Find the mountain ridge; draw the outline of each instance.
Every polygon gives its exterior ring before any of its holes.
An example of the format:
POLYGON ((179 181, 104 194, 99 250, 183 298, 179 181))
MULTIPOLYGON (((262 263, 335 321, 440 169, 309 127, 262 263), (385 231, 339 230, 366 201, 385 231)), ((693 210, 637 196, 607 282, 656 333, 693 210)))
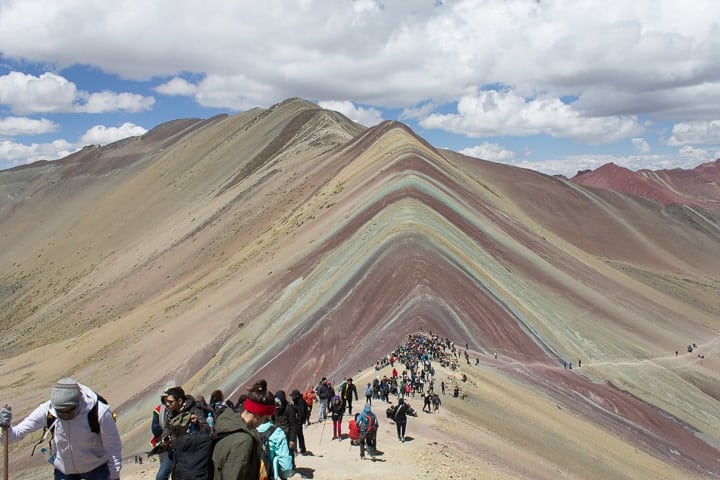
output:
MULTIPOLYGON (((418 326, 468 343, 479 356, 501 355, 507 368, 489 365, 496 382, 518 383, 557 402, 587 422, 635 445, 664 463, 695 472, 720 470, 711 458, 718 453, 717 339, 720 314, 720 217, 711 209, 659 203, 437 149, 400 122, 385 122, 368 129, 301 99, 290 99, 267 109, 159 126, 153 135, 126 140, 102 151, 110 170, 88 165, 97 148, 64 163, 0 172, 0 267, 0 326, 4 330, 0 360, 12 377, 2 389, 25 406, 41 400, 54 379, 71 374, 103 392, 121 410, 120 425, 128 448, 137 452, 147 440, 147 414, 168 378, 195 392, 221 388, 233 396, 260 374, 272 385, 304 389, 319 377, 340 378, 365 368, 418 326), (709 358, 675 365, 666 356, 693 340, 705 346, 709 358), (568 378, 560 360, 583 358, 583 370, 568 378), (666 453, 675 438, 683 438, 682 461, 666 453)), ((593 465, 589 459, 575 474, 593 465)))

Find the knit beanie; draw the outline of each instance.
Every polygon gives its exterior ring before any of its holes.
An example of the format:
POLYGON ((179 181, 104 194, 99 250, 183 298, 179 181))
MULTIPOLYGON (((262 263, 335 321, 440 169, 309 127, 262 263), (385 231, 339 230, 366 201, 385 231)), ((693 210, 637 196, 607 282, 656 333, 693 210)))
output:
POLYGON ((82 394, 78 382, 71 378, 62 378, 53 386, 50 399, 52 407, 57 410, 69 410, 77 407, 80 405, 82 398, 82 394))

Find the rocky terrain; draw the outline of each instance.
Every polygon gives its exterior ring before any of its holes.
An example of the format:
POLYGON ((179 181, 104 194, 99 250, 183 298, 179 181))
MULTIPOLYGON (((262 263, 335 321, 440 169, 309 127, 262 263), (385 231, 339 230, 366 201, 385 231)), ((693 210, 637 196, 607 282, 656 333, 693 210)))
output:
MULTIPOLYGON (((421 327, 465 344, 481 365, 469 367, 468 398, 463 402, 448 402, 442 414, 418 418, 418 440, 388 448, 389 463, 375 462, 337 478, 365 478, 366 469, 408 464, 408 478, 712 478, 720 475, 720 294, 720 212, 716 178, 705 176, 701 194, 670 173, 641 173, 674 194, 658 197, 603 184, 562 179, 436 149, 399 122, 386 122, 368 129, 301 99, 290 99, 267 110, 256 109, 233 116, 180 120, 161 125, 144 135, 103 147, 91 146, 60 161, 39 163, 0 172, 0 302, 2 401, 11 401, 19 418, 45 399, 55 379, 70 375, 95 388, 114 404, 128 456, 147 448, 150 412, 168 380, 205 395, 217 387, 234 396, 261 375, 273 389, 307 388, 321 376, 337 378, 364 370, 421 327), (583 368, 563 369, 562 361, 580 360, 583 368)), ((358 469, 356 458, 325 444, 322 457, 305 457, 320 479, 330 463, 339 469, 358 469)), ((28 456, 34 437, 11 446, 12 478, 26 478, 39 461, 28 456)), ((711 163, 692 173, 714 170, 711 163)))

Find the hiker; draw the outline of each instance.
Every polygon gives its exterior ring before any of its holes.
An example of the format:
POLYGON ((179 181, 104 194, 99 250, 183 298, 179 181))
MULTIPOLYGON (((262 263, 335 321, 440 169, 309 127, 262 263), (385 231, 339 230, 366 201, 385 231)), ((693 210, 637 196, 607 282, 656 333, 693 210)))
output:
POLYGON ((368 402, 355 421, 359 428, 360 434, 359 442, 360 446, 360 458, 361 460, 365 459, 365 455, 366 445, 369 454, 374 457, 377 453, 377 440, 376 435, 379 424, 377 418, 371 409, 371 406, 368 402))
POLYGON ((395 412, 394 419, 398 436, 398 438, 401 442, 405 442, 405 435, 407 420, 407 415, 416 415, 415 411, 411 407, 410 403, 402 399, 398 399, 398 406, 395 412))
POLYGON ((306 419, 307 425, 311 425, 311 417, 313 405, 314 401, 317 399, 317 395, 312 387, 308 387, 308 388, 303 394, 303 399, 307 406, 307 410, 306 419))
POLYGON ((459 386, 456 385, 453 390, 453 397, 457 398, 458 396, 459 398, 459 386))
POLYGON ((441 400, 439 396, 440 395, 434 394, 432 399, 433 409, 434 412, 438 412, 439 411, 439 407, 441 404, 441 400))
POLYGON ((171 432, 172 444, 174 452, 174 463, 172 467, 172 480, 212 480, 213 476, 212 464, 210 460, 212 453, 213 440, 211 436, 211 429, 206 420, 210 411, 204 399, 197 401, 190 395, 181 396, 180 392, 169 389, 167 400, 168 406, 172 400, 174 406, 180 401, 180 407, 177 412, 168 422, 168 427, 171 432))
POLYGON ((445 382, 443 381, 441 381, 441 391, 444 396, 446 394, 445 387, 445 382))
POLYGON ((357 389, 351 378, 347 378, 347 380, 345 384, 341 390, 341 397, 343 404, 343 406, 347 405, 348 415, 352 415, 352 400, 353 394, 356 401, 358 400, 357 389))
POLYGON ((162 393, 160 397, 160 404, 156 406, 152 413, 151 430, 153 437, 150 442, 153 448, 153 452, 158 452, 159 462, 161 466, 156 475, 156 480, 168 480, 171 472, 172 460, 165 464, 165 470, 163 470, 164 462, 169 453, 167 449, 167 445, 163 443, 163 434, 167 427, 166 421, 167 419, 167 411, 166 402, 168 389, 166 388, 162 393))
POLYGON ((112 480, 119 479, 122 466, 122 445, 120 436, 110 408, 93 390, 71 378, 62 378, 52 387, 49 401, 45 402, 40 405, 17 425, 12 426, 12 412, 9 406, 0 409, 0 426, 7 428, 8 440, 13 441, 24 438, 27 434, 47 427, 52 440, 54 457, 51 457, 55 480, 112 480))
POLYGON ((356 413, 353 418, 349 423, 349 431, 348 435, 351 441, 351 445, 358 445, 360 437, 360 432, 359 427, 357 424, 357 419, 360 413, 356 413))
POLYGON ((301 455, 306 455, 307 452, 304 438, 303 425, 306 423, 308 414, 308 408, 303 397, 297 389, 292 390, 290 395, 292 403, 297 413, 297 417, 298 421, 296 427, 296 440, 295 438, 296 447, 301 455))
POLYGON ((373 391, 371 383, 368 383, 365 389, 365 391, 366 403, 371 405, 372 403, 372 399, 373 391))
POLYGON ((265 380, 258 380, 249 390, 244 402, 242 411, 227 409, 218 418, 215 425, 217 440, 212 456, 214 468, 214 480, 234 480, 257 479, 261 464, 261 439, 256 429, 270 418, 275 413, 275 402, 274 395, 267 390, 267 384, 265 380))
POLYGON ((268 480, 279 479, 286 479, 294 475, 293 457, 289 445, 288 440, 282 428, 273 424, 272 419, 268 420, 256 428, 261 437, 261 439, 266 445, 268 463, 272 466, 267 470, 273 474, 268 476, 268 480))
POLYGON ((273 423, 278 426, 284 431, 290 451, 293 457, 293 464, 296 451, 296 444, 297 430, 299 422, 299 416, 293 404, 287 401, 285 392, 282 389, 275 392, 275 412, 273 416, 273 423))
POLYGON ((427 406, 427 413, 431 413, 431 403, 433 395, 429 393, 424 395, 423 394, 424 400, 424 402, 422 410, 424 413, 427 406))
POLYGON ((318 422, 322 422, 327 418, 328 408, 328 404, 331 398, 330 390, 327 384, 328 383, 326 377, 322 377, 322 378, 315 390, 316 392, 320 407, 319 406, 319 411, 318 422))
POLYGON ((210 396, 209 407, 212 412, 213 417, 216 418, 229 406, 225 403, 224 394, 220 389, 213 391, 210 396))
POLYGON ((161 399, 164 403, 163 415, 158 420, 158 425, 162 425, 162 430, 159 436, 161 440, 154 447, 151 454, 156 453, 160 454, 160 464, 156 476, 156 480, 168 480, 172 472, 173 466, 175 462, 175 448, 174 433, 169 424, 172 418, 176 416, 182 406, 183 401, 185 397, 185 392, 181 387, 175 386, 165 390, 161 396, 161 399))
POLYGON ((331 415, 333 426, 333 435, 332 440, 338 439, 342 441, 342 435, 341 430, 342 420, 345 410, 340 397, 336 395, 333 399, 330 408, 331 415))

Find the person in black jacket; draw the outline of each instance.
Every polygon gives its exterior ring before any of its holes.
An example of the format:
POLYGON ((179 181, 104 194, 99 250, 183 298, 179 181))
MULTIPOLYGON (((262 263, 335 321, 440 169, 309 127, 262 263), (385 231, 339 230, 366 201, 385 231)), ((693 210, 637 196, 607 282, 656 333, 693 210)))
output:
POLYGON ((212 446, 211 429, 208 425, 206 420, 209 410, 204 408, 190 395, 186 395, 181 407, 177 413, 168 423, 169 428, 173 431, 173 439, 175 455, 172 477, 173 480, 212 480, 213 476, 212 464, 210 460, 212 452, 212 446))
POLYGON ((343 404, 343 406, 347 405, 348 411, 348 415, 352 415, 352 400, 353 394, 356 401, 358 400, 357 389, 351 378, 348 378, 346 382, 343 386, 341 392, 341 397, 343 404))
POLYGON ((296 431, 297 438, 296 439, 296 445, 301 455, 305 455, 307 453, 303 430, 303 425, 306 423, 308 414, 308 407, 301 393, 297 389, 293 389, 290 395, 294 406, 297 413, 298 423, 296 431))
POLYGON ((294 404, 287 402, 286 395, 282 389, 275 392, 275 413, 273 417, 273 423, 284 431, 288 440, 288 446, 293 456, 293 469, 294 467, 294 459, 296 452, 296 444, 297 432, 299 424, 299 416, 294 404))
POLYGON ((409 403, 401 398, 398 401, 398 406, 395 412, 394 420, 395 420, 398 438, 401 442, 405 442, 405 436, 407 420, 407 415, 417 416, 417 415, 411 407, 409 403))

